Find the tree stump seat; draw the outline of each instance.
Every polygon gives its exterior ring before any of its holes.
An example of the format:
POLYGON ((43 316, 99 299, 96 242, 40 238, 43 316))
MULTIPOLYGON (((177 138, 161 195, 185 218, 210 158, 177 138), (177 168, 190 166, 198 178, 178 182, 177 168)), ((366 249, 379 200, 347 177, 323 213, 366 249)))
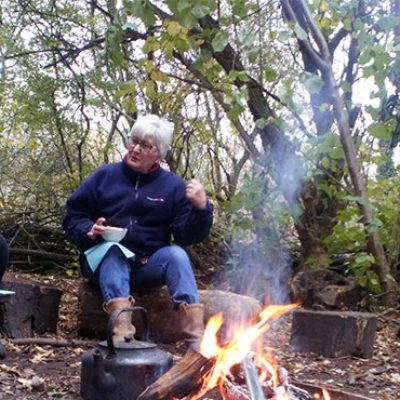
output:
POLYGON ((0 282, 0 289, 16 292, 4 302, 0 302, 0 330, 7 338, 17 338, 32 337, 36 334, 51 333, 56 333, 57 329, 58 315, 60 301, 63 291, 53 286, 34 281, 10 279, 6 277, 0 282))
MULTIPOLYGON (((224 314, 224 324, 219 333, 219 339, 223 342, 230 339, 229 327, 231 322, 248 321, 261 311, 261 303, 255 298, 221 290, 199 290, 200 303, 204 305, 204 322, 206 323, 211 316, 220 312, 224 314)), ((150 339, 157 343, 170 343, 182 339, 179 324, 178 313, 174 310, 166 285, 158 290, 148 294, 134 294, 135 306, 140 306, 146 309, 148 316, 150 339)), ((78 335, 91 338, 105 339, 107 335, 107 328, 108 316, 103 310, 103 300, 98 287, 87 282, 83 282, 79 289, 78 322, 78 335)), ((134 315, 133 322, 137 329, 138 337, 143 331, 143 322, 139 315, 134 315)))
POLYGON ((377 325, 377 315, 365 312, 341 311, 317 311, 305 309, 296 309, 293 313, 291 339, 291 343, 296 350, 300 352, 313 352, 328 357, 358 356, 364 358, 370 358, 373 354, 373 347, 377 325))

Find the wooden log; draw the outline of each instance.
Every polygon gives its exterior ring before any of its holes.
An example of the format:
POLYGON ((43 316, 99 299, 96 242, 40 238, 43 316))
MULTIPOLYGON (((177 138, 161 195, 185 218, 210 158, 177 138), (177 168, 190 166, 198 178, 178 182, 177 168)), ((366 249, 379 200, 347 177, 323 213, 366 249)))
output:
MULTIPOLYGON (((241 321, 248 321, 261 311, 261 302, 249 296, 245 296, 225 291, 215 290, 199 290, 200 301, 204 306, 204 322, 206 323, 211 316, 219 312, 223 312, 226 320, 219 333, 221 343, 229 340, 234 332, 230 330, 230 323, 241 321)), ((171 343, 183 338, 179 326, 179 315, 173 308, 167 287, 162 287, 158 291, 148 294, 133 294, 136 301, 135 305, 144 307, 148 312, 150 331, 150 339, 158 343, 171 343)), ((105 339, 108 317, 102 309, 103 300, 97 287, 86 282, 79 287, 78 335, 86 337, 105 339)), ((135 316, 134 323, 140 336, 143 326, 139 316, 135 316)))
POLYGON ((85 282, 80 285, 78 301, 78 335, 84 337, 104 339, 106 338, 106 334, 108 317, 103 309, 103 300, 100 291, 98 287, 88 282, 85 282))
POLYGON ((74 261, 75 257, 70 255, 51 252, 31 249, 25 248, 10 248, 10 255, 12 256, 16 255, 29 256, 34 256, 42 259, 44 258, 50 260, 60 261, 67 262, 65 263, 74 261))
POLYGON ((367 358, 372 357, 374 340, 377 324, 377 318, 376 314, 357 312, 321 311, 316 311, 301 309, 293 310, 292 328, 290 342, 295 349, 300 352, 313 352, 328 357, 339 357, 352 355, 367 358))
POLYGON ((65 340, 61 339, 43 338, 36 337, 34 338, 26 338, 10 339, 10 342, 15 345, 38 345, 42 346, 63 347, 96 347, 99 343, 96 341, 83 340, 75 339, 65 340))
POLYGON ((344 390, 339 390, 341 389, 331 387, 328 385, 319 386, 314 384, 311 384, 300 382, 295 381, 294 384, 299 387, 305 390, 314 395, 314 398, 318 398, 316 397, 322 398, 322 388, 326 389, 334 400, 373 400, 372 398, 361 395, 348 392, 344 390))
POLYGON ((16 281, 4 279, 0 284, 0 289, 14 291, 15 295, 11 296, 9 301, 0 305, 0 328, 8 338, 32 337, 34 333, 41 334, 48 332, 56 334, 58 318, 58 312, 62 291, 55 287, 37 282, 21 280, 16 281))
POLYGON ((213 364, 213 362, 192 349, 188 349, 184 357, 175 365, 155 382, 145 389, 143 393, 138 396, 137 400, 155 400, 177 398, 182 398, 199 389, 203 378, 211 368, 213 364))

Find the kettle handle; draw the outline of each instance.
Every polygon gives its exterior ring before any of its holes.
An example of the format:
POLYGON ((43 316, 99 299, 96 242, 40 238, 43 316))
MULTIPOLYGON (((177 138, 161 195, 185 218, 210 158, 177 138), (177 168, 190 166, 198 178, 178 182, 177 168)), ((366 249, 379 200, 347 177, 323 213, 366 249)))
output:
POLYGON ((138 306, 133 307, 129 307, 121 308, 116 310, 112 313, 108 322, 107 329, 107 340, 108 354, 112 355, 116 354, 115 349, 113 338, 113 329, 118 318, 121 313, 126 312, 138 312, 141 314, 144 325, 144 329, 143 336, 144 341, 149 341, 149 324, 147 311, 145 308, 138 306))

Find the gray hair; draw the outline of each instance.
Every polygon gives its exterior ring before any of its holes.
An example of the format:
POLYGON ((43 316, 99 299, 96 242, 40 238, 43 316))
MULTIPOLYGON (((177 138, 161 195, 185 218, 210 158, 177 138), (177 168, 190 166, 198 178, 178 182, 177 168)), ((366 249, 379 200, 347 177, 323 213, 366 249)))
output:
POLYGON ((159 116, 152 114, 151 114, 138 118, 132 127, 130 133, 130 137, 136 137, 142 140, 150 136, 154 137, 156 141, 156 145, 162 158, 166 156, 168 150, 172 142, 172 139, 174 127, 173 123, 159 117, 159 116))

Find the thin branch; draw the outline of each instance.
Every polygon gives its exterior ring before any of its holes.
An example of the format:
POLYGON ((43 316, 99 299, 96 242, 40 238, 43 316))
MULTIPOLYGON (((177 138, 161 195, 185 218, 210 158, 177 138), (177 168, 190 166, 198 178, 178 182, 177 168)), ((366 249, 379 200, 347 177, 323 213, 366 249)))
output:
MULTIPOLYGON (((297 39, 302 48, 308 55, 321 71, 329 71, 329 63, 322 59, 321 57, 315 50, 312 46, 309 40, 305 40, 298 38, 297 39)), ((290 21, 298 23, 301 27, 301 25, 293 9, 288 0, 281 0, 281 4, 285 14, 286 18, 290 21)))
POLYGON ((70 262, 74 261, 75 257, 73 256, 62 254, 49 252, 40 250, 26 249, 17 248, 11 247, 10 250, 10 254, 13 255, 34 256, 44 258, 51 260, 57 260, 59 261, 70 262))
POLYGON ((326 62, 331 62, 330 53, 327 43, 325 39, 320 30, 316 24, 310 12, 308 5, 304 4, 304 0, 295 0, 298 1, 306 20, 309 27, 312 35, 317 44, 323 59, 326 62))

